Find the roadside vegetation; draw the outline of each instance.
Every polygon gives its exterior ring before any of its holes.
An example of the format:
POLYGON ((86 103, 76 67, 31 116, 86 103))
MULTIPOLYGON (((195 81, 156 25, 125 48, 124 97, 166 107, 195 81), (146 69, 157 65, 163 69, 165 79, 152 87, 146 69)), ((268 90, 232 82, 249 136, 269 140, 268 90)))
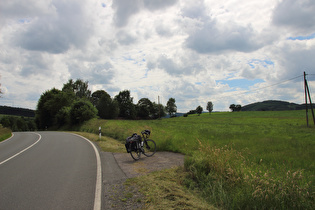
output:
MULTIPOLYGON (((116 120, 107 120, 93 119, 86 122, 77 129, 81 131, 97 134, 100 125, 102 129, 102 134, 118 140, 123 145, 126 137, 135 132, 139 132, 144 129, 150 129, 152 133, 151 138, 156 141, 158 150, 178 152, 186 154, 184 170, 185 178, 181 184, 191 191, 195 192, 210 204, 223 209, 315 209, 314 192, 315 152, 315 134, 314 127, 308 129, 305 124, 305 113, 301 111, 282 111, 280 112, 241 112, 204 114, 158 120, 140 120, 136 121, 116 120)), ((182 176, 181 172, 177 171, 177 176, 182 176)))
POLYGON ((4 128, 0 123, 0 142, 10 137, 11 137, 11 130, 7 128, 4 128))
MULTIPOLYGON (((150 207, 157 205, 153 196, 163 200, 159 203, 168 203, 166 199, 171 198, 178 201, 165 208, 185 202, 179 198, 186 198, 183 194, 173 194, 165 197, 165 189, 171 190, 174 182, 173 176, 182 180, 175 183, 197 196, 195 202, 190 201, 179 207, 188 208, 194 203, 198 203, 200 198, 209 204, 208 209, 213 206, 224 209, 315 209, 315 194, 314 190, 315 172, 315 134, 314 127, 306 127, 304 110, 288 111, 261 111, 241 112, 241 105, 230 104, 231 112, 211 113, 213 109, 213 102, 208 102, 207 107, 208 113, 201 113, 204 109, 200 106, 181 117, 176 117, 177 108, 174 98, 170 98, 166 106, 152 102, 146 98, 140 99, 136 105, 128 90, 121 91, 114 98, 101 89, 92 93, 88 88, 88 82, 69 80, 61 90, 54 88, 43 93, 38 101, 35 118, 15 117, 2 116, 0 123, 14 131, 37 130, 76 130, 88 138, 97 142, 103 150, 113 152, 126 152, 124 147, 125 139, 134 133, 139 133, 146 128, 152 131, 151 137, 157 144, 157 151, 170 151, 185 154, 186 158, 183 170, 166 171, 150 175, 142 179, 148 179, 152 176, 156 182, 150 181, 150 185, 156 186, 155 190, 148 187, 145 201, 150 207), (158 177, 163 177, 169 182, 160 185, 158 177), (166 115, 166 111, 171 118, 156 120, 166 115), (101 127, 102 139, 98 139, 99 126, 101 127), (163 175, 166 173, 172 174, 171 176, 163 175)), ((9 137, 10 130, 0 128, 0 139, 9 137)), ((142 185, 140 179, 132 179, 135 183, 145 189, 146 186, 142 185)), ((203 204, 195 208, 203 208, 203 204)))

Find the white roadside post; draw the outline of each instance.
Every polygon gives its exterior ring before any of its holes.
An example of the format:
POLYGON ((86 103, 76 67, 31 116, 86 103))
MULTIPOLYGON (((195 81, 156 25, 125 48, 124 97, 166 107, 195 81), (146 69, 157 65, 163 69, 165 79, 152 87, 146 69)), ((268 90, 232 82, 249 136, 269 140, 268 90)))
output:
POLYGON ((99 140, 101 140, 101 127, 99 127, 99 140))

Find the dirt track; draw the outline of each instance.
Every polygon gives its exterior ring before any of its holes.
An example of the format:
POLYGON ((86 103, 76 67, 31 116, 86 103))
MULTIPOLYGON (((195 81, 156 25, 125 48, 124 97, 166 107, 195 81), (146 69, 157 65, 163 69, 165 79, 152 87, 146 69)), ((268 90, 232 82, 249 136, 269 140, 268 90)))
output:
POLYGON ((146 174, 151 172, 160 170, 174 167, 175 166, 183 166, 184 162, 184 155, 178 153, 166 152, 157 152, 154 156, 150 157, 147 157, 143 155, 141 155, 141 157, 138 161, 134 161, 130 155, 131 154, 125 153, 113 153, 114 156, 118 164, 127 177, 130 178, 137 176, 146 174))

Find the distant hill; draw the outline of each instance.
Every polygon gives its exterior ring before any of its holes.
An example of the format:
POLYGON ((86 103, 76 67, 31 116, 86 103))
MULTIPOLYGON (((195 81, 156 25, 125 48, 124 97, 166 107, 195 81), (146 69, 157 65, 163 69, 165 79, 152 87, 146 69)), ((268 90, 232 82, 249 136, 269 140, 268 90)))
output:
POLYGON ((27 117, 35 117, 35 110, 28 109, 24 108, 20 108, 5 106, 0 106, 0 114, 7 115, 11 115, 27 117))
MULTIPOLYGON (((275 111, 294 110, 300 110, 305 109, 305 104, 300 104, 292 103, 284 101, 272 100, 266 100, 268 101, 259 102, 246 105, 242 107, 242 111, 275 111)), ((315 104, 313 104, 313 108, 315 108, 315 104)))

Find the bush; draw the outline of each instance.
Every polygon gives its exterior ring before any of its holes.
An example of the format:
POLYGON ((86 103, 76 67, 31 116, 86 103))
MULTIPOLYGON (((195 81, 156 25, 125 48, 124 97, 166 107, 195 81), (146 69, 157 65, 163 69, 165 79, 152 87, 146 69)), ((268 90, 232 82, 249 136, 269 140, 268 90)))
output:
POLYGON ((71 107, 64 107, 62 108, 58 111, 58 112, 55 117, 56 118, 56 122, 55 124, 60 127, 61 126, 66 125, 70 123, 70 113, 71 107))
POLYGON ((93 106, 91 102, 83 99, 76 101, 72 106, 70 112, 70 119, 72 124, 79 124, 83 122, 93 118, 96 117, 97 113, 97 109, 93 106))

